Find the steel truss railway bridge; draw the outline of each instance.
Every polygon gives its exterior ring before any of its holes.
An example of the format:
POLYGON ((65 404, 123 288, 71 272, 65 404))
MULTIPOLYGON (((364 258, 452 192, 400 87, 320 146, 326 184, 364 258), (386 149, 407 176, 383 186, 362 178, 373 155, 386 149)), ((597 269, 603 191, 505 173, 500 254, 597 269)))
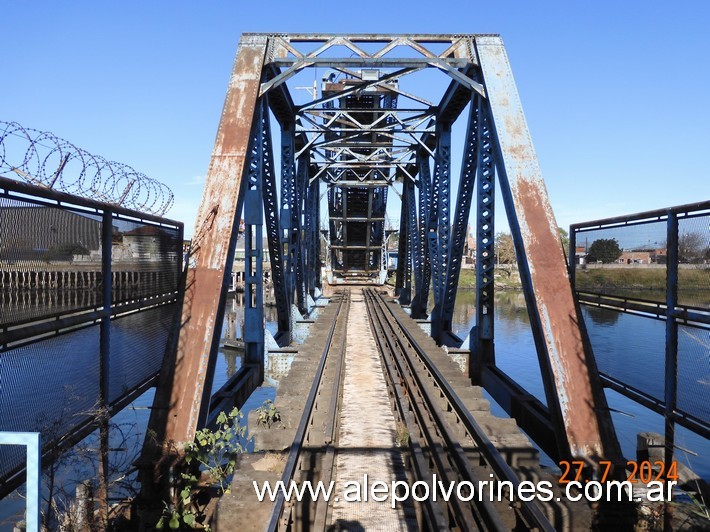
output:
POLYGON ((278 317, 278 345, 289 344, 295 315, 308 315, 321 283, 320 197, 325 192, 328 204, 328 275, 332 282, 358 281, 382 283, 386 199, 392 189, 402 195, 396 292, 401 303, 410 306, 413 318, 431 317, 431 335, 439 345, 461 347, 462 341, 452 333, 452 318, 470 211, 476 208, 476 321, 469 338, 471 380, 485 386, 558 456, 609 456, 619 453, 590 348, 568 279, 564 252, 503 43, 497 35, 376 35, 244 34, 239 44, 196 224, 182 310, 182 316, 171 382, 163 388, 164 408, 155 410, 155 422, 166 440, 187 441, 208 418, 210 384, 225 303, 225 294, 242 212, 245 226, 245 338, 247 360, 257 368, 252 382, 261 382, 264 341, 261 258, 264 239, 268 245, 278 317), (513 237, 548 405, 545 410, 495 368, 493 308, 494 223, 496 186, 500 190, 513 237), (316 68, 327 72, 319 95, 307 103, 296 105, 288 84, 303 71, 316 68), (465 123, 462 153, 452 153, 452 132, 457 119, 465 123), (454 156, 462 159, 458 190, 452 197, 452 160, 454 156), (279 126, 279 142, 272 140, 271 116, 279 126), (438 84, 443 89, 433 102, 429 93, 438 84), (274 152, 280 145, 280 169, 274 166, 274 152))
MULTIPOLYGON (((581 460, 593 469, 601 459, 625 466, 602 386, 611 387, 666 417, 666 460, 671 461, 674 422, 708 437, 708 421, 676 408, 677 351, 667 351, 665 403, 598 370, 536 155, 503 43, 498 35, 243 34, 238 47, 185 269, 179 258, 182 224, 50 190, 73 155, 67 154, 43 188, 0 180, 5 220, 36 218, 38 226, 60 223, 96 240, 79 242, 87 261, 81 272, 39 265, 38 245, 17 250, 0 277, 2 301, 14 313, 0 331, 2 349, 21 358, 24 348, 51 349, 51 334, 97 334, 99 402, 113 413, 155 384, 156 392, 139 467, 144 509, 164 494, 173 450, 194 439, 197 430, 213 424, 219 412, 243 404, 264 379, 265 353, 297 352, 293 367, 280 386, 276 402, 283 411, 283 432, 258 435, 263 448, 287 456, 272 480, 329 480, 344 475, 349 453, 365 464, 370 459, 344 441, 344 434, 365 431, 383 409, 408 436, 407 464, 392 464, 388 474, 413 481, 431 478, 472 482, 491 477, 516 489, 522 479, 541 479, 537 455, 520 428, 553 460, 581 460), (497 194, 501 198, 511 232, 546 399, 545 405, 496 366, 494 310, 494 238, 497 194), (237 240, 244 235, 244 363, 219 391, 211 394, 237 240), (475 217, 476 321, 465 340, 453 333, 453 313, 472 213, 475 217), (400 204, 398 254, 394 292, 383 291, 387 273, 388 205, 400 204), (263 257, 267 247, 276 309, 276 334, 265 328, 263 257), (492 421, 482 388, 515 420, 492 421), (347 414, 365 395, 382 397, 370 414, 347 414), (456 369, 443 348, 467 358, 467 375, 456 369), (311 101, 293 91, 316 76, 311 101), (140 328, 144 342, 110 342, 140 328), (134 373, 135 360, 145 361, 152 352, 151 367, 134 373), (357 388, 369 370, 375 373, 369 388, 357 388), (294 341, 304 326, 311 328, 306 342, 294 341), (355 355, 362 374, 352 376, 355 355), (125 379, 111 376, 111 371, 130 373, 125 379), (462 162, 456 177, 452 160, 462 162)), ((588 526, 588 512, 565 504, 542 506, 519 500, 511 506, 461 503, 405 506, 399 522, 419 529, 556 529, 588 526)), ((678 338, 678 324, 709 326, 707 308, 678 305, 678 220, 699 220, 710 213, 708 202, 632 219, 668 222, 669 269, 666 306, 647 303, 633 307, 667 320, 667 338, 678 338)), ((320 529, 339 520, 338 506, 288 504, 282 497, 271 506, 250 507, 269 529, 320 529)), ((243 517, 244 501, 231 501, 219 511, 223 519, 243 517)), ((629 306, 625 300, 586 294, 585 299, 607 307, 629 306)), ((97 426, 89 418, 66 441, 77 441, 97 426)), ((52 248, 67 249, 66 266, 74 261, 75 242, 60 240, 52 248)), ((20 242, 13 222, 0 229, 20 242)), ((600 221, 576 229, 588 232, 607 226, 600 221)), ((104 419, 100 442, 108 449, 108 428, 104 419)), ((20 466, 9 473, 19 482, 20 466)), ((611 219, 609 227, 628 224, 611 219)))

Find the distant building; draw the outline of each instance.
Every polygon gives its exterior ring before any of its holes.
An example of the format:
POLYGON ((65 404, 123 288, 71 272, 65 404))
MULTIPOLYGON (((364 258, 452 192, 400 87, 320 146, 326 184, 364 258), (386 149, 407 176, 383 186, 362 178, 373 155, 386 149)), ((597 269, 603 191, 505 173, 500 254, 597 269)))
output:
POLYGON ((587 263, 587 251, 585 246, 576 246, 575 249, 575 256, 574 260, 575 264, 579 265, 583 265, 587 263))
POLYGON ((617 260, 617 264, 651 264, 651 251, 623 251, 621 255, 617 260))
POLYGON ((667 264, 667 249, 663 248, 661 249, 656 249, 651 252, 651 262, 658 264, 667 264))

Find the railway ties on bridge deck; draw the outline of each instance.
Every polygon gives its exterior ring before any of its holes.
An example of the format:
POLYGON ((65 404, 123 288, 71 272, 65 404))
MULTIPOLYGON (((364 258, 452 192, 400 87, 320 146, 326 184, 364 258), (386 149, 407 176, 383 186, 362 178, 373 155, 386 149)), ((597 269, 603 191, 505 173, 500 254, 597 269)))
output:
POLYGON ((467 504, 416 503, 411 500, 392 511, 389 501, 369 505, 344 501, 297 504, 258 502, 252 483, 255 479, 262 490, 264 480, 275 486, 278 480, 335 482, 332 498, 342 496, 346 482, 362 482, 366 473, 371 486, 374 481, 406 480, 410 486, 419 479, 431 484, 433 472, 444 481, 489 480, 494 473, 496 480, 553 480, 539 465, 537 452, 511 419, 493 417, 479 387, 474 387, 444 350, 438 347, 400 307, 371 290, 352 287, 352 302, 347 291, 334 298, 311 327, 311 334, 301 346, 287 377, 281 381, 275 402, 283 420, 269 429, 254 429, 255 419, 250 415, 250 430, 260 453, 246 456, 235 478, 235 490, 219 502, 217 528, 224 530, 238 522, 241 529, 261 530, 271 520, 268 530, 310 530, 341 529, 413 530, 420 529, 508 529, 516 527, 547 529, 590 529, 590 512, 584 504, 575 504, 573 509, 565 500, 538 507, 523 503, 467 504), (396 363, 385 344, 404 353, 396 363), (409 445, 399 446, 405 433, 410 437, 409 445), (417 406, 405 401, 414 396, 417 406), (368 299, 367 311, 362 298, 368 299))

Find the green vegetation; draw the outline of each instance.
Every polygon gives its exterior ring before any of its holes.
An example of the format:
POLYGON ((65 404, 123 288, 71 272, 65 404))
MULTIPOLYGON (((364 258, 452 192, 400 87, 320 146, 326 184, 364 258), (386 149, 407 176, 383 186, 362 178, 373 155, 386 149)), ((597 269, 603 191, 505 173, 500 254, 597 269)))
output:
POLYGON ((229 413, 221 412, 217 419, 217 426, 215 430, 207 428, 197 431, 194 441, 184 445, 184 469, 175 479, 171 490, 173 494, 170 501, 164 501, 164 512, 155 526, 158 530, 168 528, 173 530, 182 529, 196 529, 211 530, 206 523, 206 511, 209 496, 206 503, 200 493, 211 483, 219 486, 220 491, 227 493, 231 490, 228 479, 234 472, 239 457, 245 450, 241 443, 246 433, 246 426, 239 426, 239 420, 244 416, 235 408, 229 413))
MULTIPOLYGON (((518 271, 514 265, 505 265, 500 267, 496 267, 494 270, 495 288, 501 290, 518 290, 522 288, 518 271)), ((460 271, 458 289, 476 289, 476 274, 475 269, 463 269, 460 271)))
POLYGON ((587 262, 591 263, 600 262, 607 264, 615 262, 622 254, 622 251, 617 240, 615 239, 598 239, 593 242, 589 248, 587 256, 587 262))
MULTIPOLYGON (((666 268, 636 268, 632 267, 618 268, 604 268, 577 269, 576 276, 576 290, 601 293, 661 302, 665 302, 666 280, 666 268)), ((678 271, 679 279, 678 299, 680 304, 705 307, 710 306, 710 268, 685 268, 681 267, 678 271)))
MULTIPOLYGON (((666 277, 666 268, 591 268, 584 270, 578 269, 576 275, 576 289, 582 291, 587 290, 592 291, 603 289, 612 289, 616 288, 627 289, 660 290, 665 291, 666 277)), ((680 268, 679 273, 679 290, 696 290, 700 289, 710 290, 710 269, 688 269, 680 268)))
POLYGON ((276 408, 272 400, 266 400, 263 405, 256 409, 258 426, 269 428, 274 424, 280 421, 281 419, 280 411, 276 408))

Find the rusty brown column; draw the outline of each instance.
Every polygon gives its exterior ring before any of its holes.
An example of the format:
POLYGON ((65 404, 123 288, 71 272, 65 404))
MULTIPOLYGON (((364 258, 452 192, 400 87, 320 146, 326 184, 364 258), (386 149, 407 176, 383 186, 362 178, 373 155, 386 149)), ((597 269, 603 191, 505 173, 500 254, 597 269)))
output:
POLYGON ((220 318, 223 314, 227 279, 226 273, 232 271, 229 262, 232 258, 238 232, 239 216, 238 207, 241 184, 248 158, 250 135, 266 52, 267 37, 262 35, 244 35, 240 41, 217 134, 195 227, 190 262, 192 266, 188 271, 175 362, 171 396, 166 424, 165 441, 183 442, 191 440, 208 405, 203 405, 203 396, 211 358, 215 357, 218 345, 220 318))
POLYGON ((496 36, 477 36, 475 41, 487 97, 493 118, 495 136, 499 150, 499 180, 519 259, 522 280, 546 390, 548 406, 557 429, 557 439, 561 456, 617 458, 619 448, 588 340, 572 294, 558 228, 551 206, 502 40, 496 36))

